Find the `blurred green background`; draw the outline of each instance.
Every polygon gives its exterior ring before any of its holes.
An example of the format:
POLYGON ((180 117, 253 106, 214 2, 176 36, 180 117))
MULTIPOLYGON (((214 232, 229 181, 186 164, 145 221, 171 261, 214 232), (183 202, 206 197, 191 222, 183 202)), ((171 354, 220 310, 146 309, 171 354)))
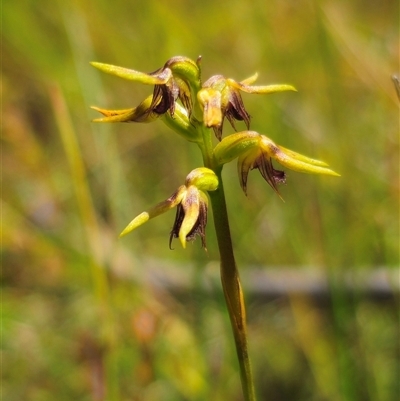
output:
POLYGON ((390 75, 399 72, 399 5, 396 0, 264 1, 129 1, 81 0, 63 1, 5 0, 2 5, 2 159, 4 183, 2 190, 2 327, 3 399, 11 401, 128 400, 242 400, 237 361, 218 276, 218 255, 211 217, 207 230, 208 254, 201 250, 199 240, 184 251, 176 241, 171 252, 167 243, 175 212, 161 216, 119 241, 118 234, 135 215, 171 195, 190 170, 202 164, 197 148, 169 131, 161 122, 145 125, 97 125, 90 122, 98 115, 88 108, 91 104, 110 109, 134 107, 152 90, 99 72, 88 64, 94 60, 148 72, 159 68, 173 55, 202 56, 203 79, 218 73, 240 80, 258 72, 260 84, 291 83, 299 92, 242 97, 252 118, 252 128, 290 149, 326 161, 342 178, 307 176, 288 171, 287 184, 281 188, 283 203, 256 172, 250 174, 247 199, 240 189, 234 162, 224 172, 234 245, 245 286, 249 316, 249 339, 259 400, 393 401, 399 397, 399 149, 399 104, 390 75), (279 275, 289 291, 255 291, 249 278, 253 273, 279 275), (318 297, 297 286, 301 277, 318 280, 318 297), (385 290, 377 295, 380 282, 385 290))

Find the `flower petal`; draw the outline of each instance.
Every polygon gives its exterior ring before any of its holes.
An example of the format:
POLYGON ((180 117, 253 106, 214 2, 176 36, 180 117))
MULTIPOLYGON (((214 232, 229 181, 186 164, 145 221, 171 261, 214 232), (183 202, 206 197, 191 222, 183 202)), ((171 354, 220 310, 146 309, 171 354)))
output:
POLYGON ((258 73, 253 74, 251 77, 250 77, 246 79, 241 81, 240 84, 243 85, 247 86, 250 85, 256 81, 258 77, 258 73))
POLYGON ((149 220, 165 212, 178 205, 182 200, 186 193, 186 187, 183 185, 178 188, 178 190, 167 199, 161 202, 149 210, 141 213, 131 221, 125 229, 121 232, 120 237, 124 236, 143 224, 149 220))
POLYGON ((103 109, 93 106, 91 108, 99 112, 105 116, 104 118, 100 118, 92 120, 94 122, 143 122, 151 122, 157 119, 160 115, 152 111, 151 106, 153 97, 151 95, 148 97, 135 108, 119 110, 107 110, 103 109))
POLYGON ((244 84, 241 82, 237 82, 232 79, 227 79, 228 84, 242 91, 247 93, 258 94, 266 94, 285 91, 298 91, 292 85, 284 84, 278 84, 262 86, 253 86, 244 84))
POLYGON ((158 73, 150 74, 144 73, 126 68, 107 64, 96 62, 89 63, 96 68, 106 73, 120 77, 124 79, 130 80, 150 85, 158 85, 165 84, 172 77, 172 73, 170 69, 166 69, 162 70, 158 73))
MULTIPOLYGON (((90 108, 101 113, 102 114, 106 117, 109 117, 118 116, 132 112, 135 108, 124 109, 116 110, 109 110, 100 108, 96 106, 91 106, 90 108)), ((100 119, 95 119, 97 120, 92 120, 95 121, 100 119)))
POLYGON ((335 176, 341 176, 329 168, 328 169, 326 163, 313 159, 307 157, 283 147, 277 145, 270 139, 263 135, 259 146, 270 156, 275 159, 284 166, 295 171, 306 173, 323 174, 335 176))
POLYGON ((322 174, 334 176, 339 176, 341 175, 332 170, 326 167, 322 167, 321 165, 316 165, 315 163, 311 163, 300 160, 302 159, 292 157, 291 155, 286 153, 278 147, 275 147, 273 153, 272 157, 277 160, 280 164, 292 170, 304 173, 317 174, 322 174))
POLYGON ((279 145, 279 148, 287 155, 294 159, 305 162, 306 163, 317 166, 326 167, 328 166, 328 164, 322 161, 310 158, 298 153, 291 150, 283 147, 279 145))

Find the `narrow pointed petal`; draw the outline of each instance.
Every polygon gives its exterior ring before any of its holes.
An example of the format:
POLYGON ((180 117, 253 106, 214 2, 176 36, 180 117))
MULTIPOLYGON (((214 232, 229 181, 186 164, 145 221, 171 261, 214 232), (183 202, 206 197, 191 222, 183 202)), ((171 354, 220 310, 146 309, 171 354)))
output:
POLYGON ((313 164, 305 162, 296 158, 294 158, 289 155, 284 153, 283 151, 276 147, 273 154, 270 156, 275 159, 282 165, 292 170, 304 173, 317 174, 321 174, 335 176, 339 176, 341 175, 328 168, 313 164))
POLYGON ((172 73, 170 69, 166 69, 155 75, 144 73, 122 67, 96 62, 89 63, 96 68, 106 73, 120 77, 124 79, 130 80, 142 83, 144 84, 155 85, 165 84, 172 77, 172 73))
POLYGON ((149 212, 142 212, 142 213, 135 217, 128 225, 120 234, 119 237, 122 237, 129 233, 146 222, 151 218, 149 212))
POLYGON ((137 108, 128 109, 124 110, 100 110, 95 107, 90 107, 93 109, 102 113, 106 117, 94 119, 93 118, 92 122, 105 122, 109 123, 122 122, 128 122, 137 121, 138 115, 137 108))
POLYGON ((292 158, 310 164, 317 166, 326 167, 328 167, 328 164, 322 161, 321 161, 314 159, 308 157, 281 146, 278 147, 286 154, 292 158))
POLYGON ((120 237, 124 236, 148 221, 149 220, 165 212, 178 205, 181 201, 186 192, 186 187, 182 185, 178 189, 171 197, 166 200, 161 202, 149 210, 141 213, 131 221, 125 229, 121 232, 120 237))
POLYGON ((106 117, 111 117, 121 115, 132 112, 135 108, 124 109, 116 110, 109 110, 100 108, 96 106, 90 106, 90 108, 102 114, 106 117))
POLYGON ((151 122, 157 119, 159 115, 151 110, 150 106, 151 106, 153 97, 150 95, 142 102, 135 108, 119 110, 107 110, 103 109, 93 106, 91 108, 99 112, 105 116, 104 118, 100 118, 92 120, 94 122, 151 122))
POLYGON ((250 77, 246 78, 246 79, 241 81, 240 83, 241 85, 245 85, 246 86, 251 85, 256 81, 258 77, 258 73, 256 73, 250 77))
POLYGON ((240 90, 247 93, 264 94, 273 93, 277 92, 292 91, 297 92, 297 90, 294 86, 285 84, 271 85, 255 86, 247 85, 243 85, 242 83, 234 81, 233 79, 229 79, 226 81, 229 81, 229 85, 231 85, 240 90))
POLYGON ((322 174, 336 176, 341 176, 327 167, 326 163, 313 159, 307 157, 277 145, 270 139, 263 135, 260 144, 260 145, 264 152, 284 166, 295 171, 314 174, 322 174))

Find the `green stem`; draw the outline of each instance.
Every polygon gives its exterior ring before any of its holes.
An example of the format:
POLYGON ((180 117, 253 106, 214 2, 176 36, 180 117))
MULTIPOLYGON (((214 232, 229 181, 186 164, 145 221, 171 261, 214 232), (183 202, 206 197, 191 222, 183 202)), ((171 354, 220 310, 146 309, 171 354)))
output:
POLYGON ((220 255, 220 270, 222 285, 234 336, 240 370, 242 386, 245 401, 256 401, 253 379, 247 344, 247 335, 246 316, 244 300, 239 274, 235 261, 231 237, 225 197, 222 178, 222 166, 217 166, 213 154, 212 135, 210 129, 205 128, 201 121, 197 125, 197 129, 201 130, 203 141, 199 145, 203 155, 204 166, 213 169, 218 177, 219 182, 217 191, 209 191, 212 208, 216 233, 220 255))
MULTIPOLYGON (((245 401, 256 401, 253 379, 247 344, 247 337, 246 314, 243 294, 238 271, 236 265, 231 237, 224 190, 221 173, 223 167, 217 165, 214 156, 212 138, 212 131, 204 126, 202 118, 192 118, 191 122, 197 131, 201 133, 202 139, 198 144, 201 150, 205 167, 212 168, 218 177, 219 182, 217 191, 209 191, 212 208, 216 233, 220 255, 220 270, 222 285, 234 336, 240 370, 242 387, 245 401)), ((194 105, 198 107, 197 97, 194 105)))
POLYGON ((256 400, 251 367, 248 353, 247 340, 246 315, 243 293, 241 287, 239 275, 234 256, 228 217, 221 173, 221 168, 216 173, 219 179, 219 186, 217 190, 209 193, 212 205, 214 221, 221 261, 220 270, 224 294, 228 309, 234 336, 240 368, 242 385, 245 401, 252 401, 256 400))

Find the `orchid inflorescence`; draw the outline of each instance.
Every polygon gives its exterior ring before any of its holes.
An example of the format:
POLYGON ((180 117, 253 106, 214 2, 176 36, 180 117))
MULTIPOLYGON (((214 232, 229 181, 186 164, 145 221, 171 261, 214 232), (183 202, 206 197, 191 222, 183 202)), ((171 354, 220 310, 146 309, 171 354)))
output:
POLYGON ((296 91, 293 86, 285 84, 261 86, 253 85, 257 78, 257 74, 239 82, 221 75, 214 75, 203 83, 201 78, 200 57, 195 61, 186 57, 179 56, 170 58, 162 67, 151 73, 144 73, 129 69, 96 62, 91 64, 104 72, 129 80, 153 86, 153 93, 146 98, 136 107, 120 110, 109 110, 92 107, 104 116, 92 121, 99 122, 127 122, 147 123, 160 120, 182 137, 198 146, 202 154, 204 165, 194 169, 187 175, 184 185, 179 186, 170 197, 134 218, 119 236, 124 236, 149 220, 175 207, 177 208, 175 220, 170 235, 169 243, 170 249, 173 238, 178 238, 185 249, 187 242, 199 236, 203 247, 206 247, 205 233, 209 201, 211 202, 221 261, 221 279, 233 330, 240 369, 243 392, 246 401, 256 401, 247 345, 245 309, 239 276, 234 257, 221 175, 224 164, 236 160, 240 186, 246 195, 248 175, 251 170, 258 169, 265 180, 280 197, 278 185, 286 181, 286 173, 273 167, 273 159, 284 167, 300 172, 338 176, 326 163, 312 159, 278 145, 266 136, 250 130, 251 118, 244 105, 241 93, 258 94, 266 94, 285 91, 296 91), (247 129, 223 137, 223 129, 226 118, 236 132, 236 121, 243 121, 247 129))
MULTIPOLYGON (((136 107, 122 110, 107 110, 96 107, 92 108, 105 116, 92 121, 99 122, 137 122, 146 123, 161 119, 179 134, 188 140, 199 144, 202 149, 204 129, 212 128, 219 142, 213 150, 212 157, 207 166, 190 172, 191 178, 199 173, 202 177, 197 180, 199 184, 206 178, 212 176, 218 186, 215 170, 237 158, 239 180, 243 191, 247 194, 247 179, 249 171, 257 168, 270 186, 279 194, 278 185, 285 182, 286 176, 284 172, 275 169, 272 164, 272 158, 285 167, 301 172, 334 175, 339 175, 328 168, 326 163, 306 157, 277 145, 269 138, 250 130, 250 116, 243 103, 241 92, 256 94, 265 94, 284 91, 296 91, 293 86, 284 84, 280 85, 253 86, 258 74, 239 82, 221 75, 216 75, 201 83, 200 57, 195 61, 185 57, 177 56, 168 60, 163 67, 151 73, 144 73, 129 69, 101 63, 93 62, 93 66, 107 73, 144 84, 154 86, 153 94, 149 96, 136 107), (244 122, 248 130, 230 135, 222 139, 224 119, 226 118, 235 130, 235 120, 244 122), (204 175, 206 168, 210 170, 204 175)), ((208 203, 206 194, 200 190, 196 192, 196 185, 186 186, 184 191, 181 186, 172 196, 149 211, 137 216, 120 234, 125 235, 151 218, 168 210, 177 205, 178 210, 171 234, 171 239, 178 236, 184 248, 187 240, 192 240, 199 234, 205 248, 205 228, 208 203)), ((206 187, 206 191, 214 190, 206 187)))

